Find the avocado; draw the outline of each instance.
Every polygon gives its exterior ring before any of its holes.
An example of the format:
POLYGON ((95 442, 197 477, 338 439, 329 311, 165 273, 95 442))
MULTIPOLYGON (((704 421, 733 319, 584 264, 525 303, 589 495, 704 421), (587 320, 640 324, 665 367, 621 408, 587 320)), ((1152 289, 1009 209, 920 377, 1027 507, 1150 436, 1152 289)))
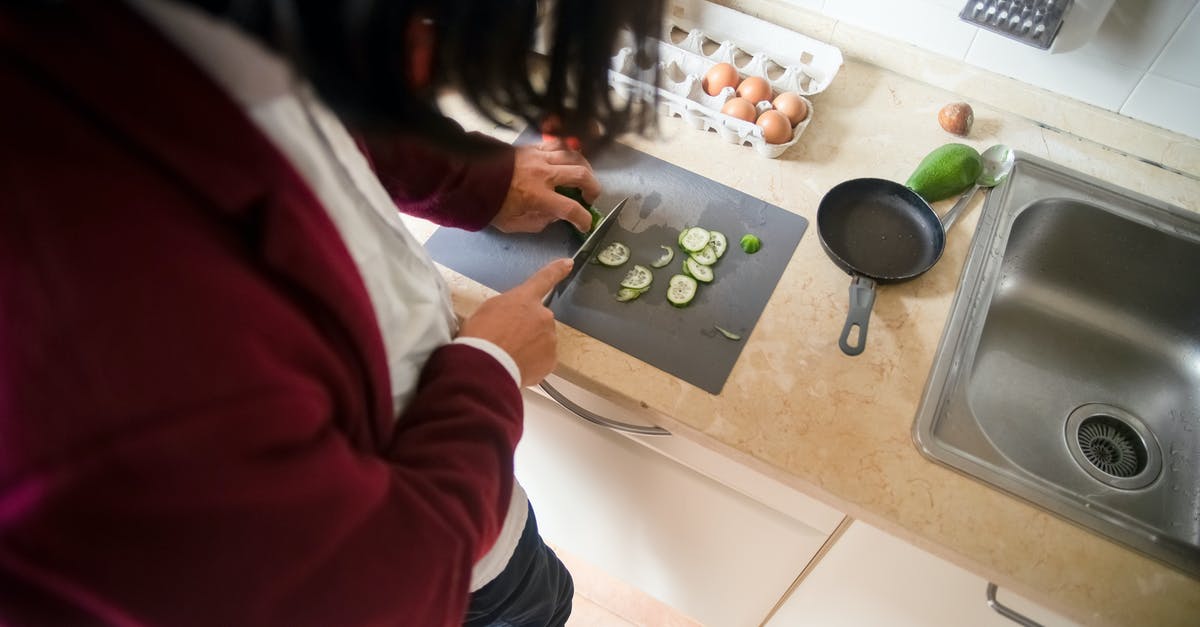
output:
POLYGON ((983 169, 982 158, 974 148, 963 144, 953 143, 941 146, 929 153, 919 164, 905 184, 930 203, 945 199, 962 193, 972 186, 983 169))

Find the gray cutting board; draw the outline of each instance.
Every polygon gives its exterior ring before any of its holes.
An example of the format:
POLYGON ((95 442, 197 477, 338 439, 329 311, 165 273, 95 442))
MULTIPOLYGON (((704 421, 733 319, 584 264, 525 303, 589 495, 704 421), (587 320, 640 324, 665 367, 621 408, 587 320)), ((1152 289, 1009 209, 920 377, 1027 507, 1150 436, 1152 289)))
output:
MULTIPOLYGON (((708 392, 718 395, 807 227, 807 219, 626 146, 615 143, 589 158, 604 190, 594 205, 606 214, 622 198, 629 196, 629 203, 601 246, 610 241, 621 241, 632 249, 632 259, 619 269, 589 263, 551 307, 559 321, 708 392), (714 267, 716 278, 711 284, 702 284, 694 301, 687 308, 673 308, 664 296, 669 277, 680 272, 683 254, 676 245, 679 230, 696 225, 721 231, 729 237, 730 249, 714 267), (655 271, 651 289, 636 300, 624 303, 615 300, 618 284, 632 264, 648 265, 662 253, 661 244, 676 249, 675 261, 655 271), (755 255, 744 254, 737 242, 745 233, 756 233, 764 244, 755 255), (741 341, 730 341, 713 329, 715 324, 743 336, 741 341)), ((569 225, 560 221, 539 234, 505 234, 490 228, 474 233, 448 228, 437 229, 425 245, 436 261, 499 292, 515 287, 548 261, 573 254, 580 242, 569 225)), ((539 139, 528 131, 518 139, 518 144, 539 139)), ((747 149, 748 167, 761 158, 747 149)))

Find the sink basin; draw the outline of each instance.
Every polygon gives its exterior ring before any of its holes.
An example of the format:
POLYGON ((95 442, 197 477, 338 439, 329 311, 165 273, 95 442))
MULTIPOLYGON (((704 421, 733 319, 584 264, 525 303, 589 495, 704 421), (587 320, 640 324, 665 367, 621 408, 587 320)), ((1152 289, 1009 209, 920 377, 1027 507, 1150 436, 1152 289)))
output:
POLYGON ((1200 578, 1200 215, 1161 203, 1019 152, 1012 175, 987 198, 914 426, 914 437, 923 454, 1200 578))

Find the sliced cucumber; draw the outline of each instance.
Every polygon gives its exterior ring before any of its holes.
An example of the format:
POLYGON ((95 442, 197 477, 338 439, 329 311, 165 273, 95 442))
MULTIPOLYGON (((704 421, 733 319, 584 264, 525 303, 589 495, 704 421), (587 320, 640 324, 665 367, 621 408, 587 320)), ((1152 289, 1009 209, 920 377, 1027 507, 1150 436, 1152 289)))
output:
POLYGON ((706 266, 712 265, 716 262, 718 257, 714 249, 711 245, 706 245, 704 248, 698 251, 690 253, 690 258, 706 266))
POLYGON ((582 231, 576 230, 576 236, 583 241, 596 227, 603 217, 598 210, 591 206, 584 200, 581 188, 569 186, 555 186, 554 191, 575 201, 589 211, 592 219, 590 228, 586 232, 582 231))
POLYGON ((644 290, 649 287, 653 279, 653 273, 647 268, 640 265, 635 265, 627 274, 620 284, 621 287, 637 290, 644 290))
POLYGON ((597 254, 596 258, 599 263, 606 266, 613 267, 619 266, 625 263, 630 258, 630 249, 625 245, 619 242, 613 242, 597 254))
POLYGON ((714 328, 719 332, 726 338, 732 341, 739 341, 743 338, 740 334, 734 333, 714 324, 714 328))
POLYGON ((694 298, 698 288, 698 284, 694 278, 680 274, 676 274, 671 277, 669 281, 667 293, 667 300, 673 305, 677 307, 686 307, 694 298))
POLYGON ((588 205, 586 206, 591 216, 591 224, 589 230, 585 233, 577 231, 578 235, 584 239, 594 231, 604 216, 593 206, 588 205))
POLYGON ((623 302, 627 302, 638 298, 645 290, 634 289, 624 287, 619 289, 616 296, 616 300, 623 302))
POLYGON ((708 243, 710 239, 710 232, 700 227, 692 227, 687 229, 680 235, 679 244, 685 250, 692 253, 702 250, 708 243))
POLYGON ((748 254, 753 254, 757 252, 761 249, 761 240, 756 235, 750 234, 745 234, 740 240, 740 245, 744 252, 748 254))
POLYGON ((714 277, 713 269, 707 265, 701 264, 694 256, 685 259, 683 266, 686 274, 694 278, 698 281, 705 283, 711 283, 714 277))
POLYGON ((674 259, 674 251, 670 247, 659 245, 664 251, 661 256, 650 264, 653 268, 662 268, 669 264, 674 259))
POLYGON ((728 246, 727 238, 723 233, 716 231, 710 231, 710 241, 708 246, 712 248, 717 258, 721 258, 724 254, 728 246))

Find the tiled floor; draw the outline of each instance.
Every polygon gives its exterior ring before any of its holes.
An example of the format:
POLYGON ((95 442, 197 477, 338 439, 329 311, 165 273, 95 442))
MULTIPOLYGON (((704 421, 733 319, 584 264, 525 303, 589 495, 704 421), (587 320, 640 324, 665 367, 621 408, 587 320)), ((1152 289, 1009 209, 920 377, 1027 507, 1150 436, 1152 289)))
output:
POLYGON ((575 586, 572 615, 567 623, 567 627, 702 627, 701 624, 643 592, 613 577, 575 556, 554 547, 555 551, 571 572, 575 586))

